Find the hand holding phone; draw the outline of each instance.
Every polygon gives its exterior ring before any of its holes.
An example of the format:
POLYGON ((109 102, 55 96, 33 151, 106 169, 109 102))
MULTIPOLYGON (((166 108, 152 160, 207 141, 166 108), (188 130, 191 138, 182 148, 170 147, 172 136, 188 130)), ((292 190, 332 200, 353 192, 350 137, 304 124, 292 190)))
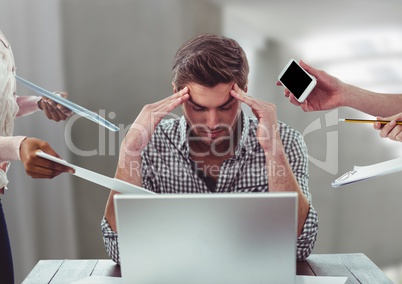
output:
POLYGON ((294 95, 298 102, 303 103, 304 101, 313 89, 317 83, 315 77, 306 72, 294 59, 291 59, 280 73, 278 77, 279 82, 286 88, 294 95))

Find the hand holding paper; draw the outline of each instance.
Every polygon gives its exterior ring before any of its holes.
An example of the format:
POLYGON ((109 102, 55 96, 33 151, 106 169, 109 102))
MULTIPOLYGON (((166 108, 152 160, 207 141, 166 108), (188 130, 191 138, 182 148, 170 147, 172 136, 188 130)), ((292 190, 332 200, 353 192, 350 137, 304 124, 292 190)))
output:
POLYGON ((74 175, 108 188, 117 191, 121 193, 134 194, 155 194, 155 193, 146 189, 129 183, 121 180, 105 176, 100 174, 77 166, 69 163, 66 161, 50 155, 39 150, 36 154, 38 156, 69 167, 75 170, 74 175))

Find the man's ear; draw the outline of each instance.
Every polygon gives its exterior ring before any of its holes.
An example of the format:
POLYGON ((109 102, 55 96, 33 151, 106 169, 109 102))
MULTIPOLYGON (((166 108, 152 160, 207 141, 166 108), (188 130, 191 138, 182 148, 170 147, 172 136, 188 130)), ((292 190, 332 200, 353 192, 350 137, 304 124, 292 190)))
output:
POLYGON ((172 82, 173 92, 174 93, 178 92, 177 91, 177 89, 174 83, 175 82, 172 82))
POLYGON ((244 92, 247 93, 248 89, 248 85, 245 85, 244 92))

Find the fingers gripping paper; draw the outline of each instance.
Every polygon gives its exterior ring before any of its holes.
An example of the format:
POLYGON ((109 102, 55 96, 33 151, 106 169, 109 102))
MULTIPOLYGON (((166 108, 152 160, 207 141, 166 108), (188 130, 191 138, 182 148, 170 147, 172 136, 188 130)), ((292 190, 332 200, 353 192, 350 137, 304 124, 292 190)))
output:
POLYGON ((77 166, 67 162, 67 161, 58 158, 50 155, 39 150, 36 154, 38 156, 69 167, 75 170, 74 175, 92 182, 107 188, 117 191, 121 193, 130 194, 155 194, 155 193, 146 189, 118 179, 105 176, 100 174, 77 166))

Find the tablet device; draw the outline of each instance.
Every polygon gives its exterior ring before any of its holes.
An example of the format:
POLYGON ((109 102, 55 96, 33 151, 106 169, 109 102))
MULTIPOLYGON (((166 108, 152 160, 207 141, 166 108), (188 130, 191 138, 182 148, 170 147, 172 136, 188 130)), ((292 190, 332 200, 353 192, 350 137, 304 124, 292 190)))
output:
POLYGON ((81 106, 70 101, 47 90, 40 87, 25 79, 15 75, 16 81, 28 88, 43 96, 44 96, 65 107, 77 114, 103 126, 114 132, 119 131, 119 127, 116 126, 102 117, 95 113, 81 106))

